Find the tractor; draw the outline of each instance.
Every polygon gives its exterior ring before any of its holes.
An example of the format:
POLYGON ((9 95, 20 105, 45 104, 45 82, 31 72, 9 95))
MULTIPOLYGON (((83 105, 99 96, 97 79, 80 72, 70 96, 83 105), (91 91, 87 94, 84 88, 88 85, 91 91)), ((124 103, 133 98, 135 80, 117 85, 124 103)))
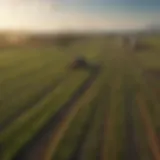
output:
POLYGON ((70 66, 71 69, 88 69, 89 65, 85 59, 84 57, 78 57, 74 59, 70 66))

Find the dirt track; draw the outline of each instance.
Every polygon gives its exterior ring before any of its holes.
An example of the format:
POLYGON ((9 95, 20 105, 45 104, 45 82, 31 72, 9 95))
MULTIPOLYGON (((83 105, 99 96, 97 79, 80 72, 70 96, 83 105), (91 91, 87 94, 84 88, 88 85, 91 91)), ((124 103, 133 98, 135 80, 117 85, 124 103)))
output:
POLYGON ((65 81, 70 74, 71 73, 67 73, 66 75, 58 79, 54 82, 53 83, 52 85, 49 85, 40 92, 40 94, 38 94, 35 98, 31 99, 31 101, 26 104, 16 112, 3 122, 0 126, 0 132, 1 132, 10 125, 13 121, 24 113, 28 110, 36 106, 36 104, 42 100, 44 96, 45 97, 46 96, 54 90, 59 85, 64 81, 65 81))
POLYGON ((75 105, 77 101, 87 90, 92 84, 97 77, 99 73, 99 68, 97 68, 91 75, 77 90, 71 97, 61 108, 54 117, 52 117, 46 125, 39 131, 37 135, 34 136, 32 140, 27 143, 19 152, 13 159, 14 160, 40 160, 33 156, 35 155, 43 150, 45 146, 49 140, 56 130, 56 129, 58 126, 59 122, 63 121, 67 115, 68 115, 75 105))

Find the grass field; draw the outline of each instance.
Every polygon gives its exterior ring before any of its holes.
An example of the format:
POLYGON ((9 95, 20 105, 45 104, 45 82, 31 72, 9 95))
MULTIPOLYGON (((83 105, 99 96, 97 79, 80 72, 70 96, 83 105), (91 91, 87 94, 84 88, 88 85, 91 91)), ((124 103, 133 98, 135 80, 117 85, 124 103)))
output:
POLYGON ((27 46, 12 48, 7 48, 0 51, 0 160, 130 160, 160 160, 160 99, 160 37, 149 37, 142 39, 143 43, 147 43, 150 47, 146 49, 132 51, 116 44, 116 40, 107 38, 94 37, 84 41, 76 42, 65 48, 58 46, 40 46, 42 47, 27 46), (100 64, 99 68, 76 70, 69 69, 70 64, 77 55, 83 55, 90 64, 100 64))

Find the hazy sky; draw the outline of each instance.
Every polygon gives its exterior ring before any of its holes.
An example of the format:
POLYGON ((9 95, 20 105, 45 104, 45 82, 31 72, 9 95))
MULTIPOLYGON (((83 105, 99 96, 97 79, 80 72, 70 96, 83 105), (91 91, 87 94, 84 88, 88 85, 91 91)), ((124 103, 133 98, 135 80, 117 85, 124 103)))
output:
POLYGON ((45 31, 45 30, 50 31, 65 30, 69 29, 70 30, 75 29, 73 30, 101 29, 105 30, 126 29, 131 29, 140 28, 152 23, 156 23, 160 24, 160 0, 0 0, 0 29, 19 29, 45 31))

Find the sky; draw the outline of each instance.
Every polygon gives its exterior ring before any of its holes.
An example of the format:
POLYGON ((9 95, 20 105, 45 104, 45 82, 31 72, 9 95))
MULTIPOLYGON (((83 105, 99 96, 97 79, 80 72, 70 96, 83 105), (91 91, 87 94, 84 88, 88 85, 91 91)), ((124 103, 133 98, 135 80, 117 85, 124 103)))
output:
POLYGON ((151 24, 160 24, 160 0, 0 0, 0 30, 23 30, 41 32, 63 31, 68 30, 72 31, 103 30, 117 30, 136 29, 140 29, 145 27, 151 24))

